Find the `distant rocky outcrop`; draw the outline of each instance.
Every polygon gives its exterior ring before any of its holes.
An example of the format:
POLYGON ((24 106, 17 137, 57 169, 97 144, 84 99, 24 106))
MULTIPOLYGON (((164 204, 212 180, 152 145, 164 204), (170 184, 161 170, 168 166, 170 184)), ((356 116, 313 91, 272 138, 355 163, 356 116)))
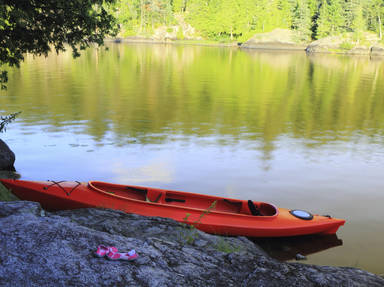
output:
POLYGON ((226 238, 207 234, 188 228, 170 219, 140 216, 111 210, 95 209, 85 209, 50 213, 42 210, 38 203, 22 201, 15 202, 0 202, 0 286, 7 286, 205 286, 384 286, 384 279, 373 274, 354 268, 329 267, 280 262, 269 257, 257 246, 244 237, 226 238), (99 244, 111 245, 126 251, 134 248, 140 257, 135 261, 109 261, 104 258, 97 258, 92 255, 99 244))
POLYGON ((347 33, 343 35, 335 36, 329 36, 315 41, 309 44, 306 49, 307 53, 338 53, 354 55, 365 55, 380 56, 384 56, 384 46, 380 44, 377 35, 373 33, 366 32, 361 35, 359 40, 356 40, 355 37, 352 33, 347 33))
POLYGON ((202 40, 202 38, 197 35, 196 29, 186 22, 185 21, 183 15, 175 15, 176 25, 170 26, 161 26, 155 29, 152 38, 155 40, 167 41, 172 40, 170 41, 181 40, 202 40))
POLYGON ((105 39, 108 41, 113 41, 118 43, 123 42, 128 42, 151 43, 165 43, 178 41, 189 40, 202 41, 203 39, 196 30, 196 29, 186 22, 183 15, 179 14, 175 14, 175 23, 172 25, 165 25, 159 26, 154 29, 152 33, 148 34, 143 34, 139 33, 133 36, 124 36, 125 31, 123 30, 120 32, 117 39, 105 39))
POLYGON ((260 33, 256 34, 250 39, 241 45, 241 48, 266 49, 269 50, 305 50, 307 45, 305 43, 298 41, 299 37, 296 31, 285 29, 274 29, 273 31, 266 33, 260 33))
POLYGON ((15 159, 15 155, 13 152, 4 141, 0 139, 0 171, 3 170, 13 171, 15 170, 14 165, 15 159))
POLYGON ((377 44, 373 46, 372 45, 370 52, 371 56, 382 56, 380 57, 384 56, 384 45, 382 44, 377 44))

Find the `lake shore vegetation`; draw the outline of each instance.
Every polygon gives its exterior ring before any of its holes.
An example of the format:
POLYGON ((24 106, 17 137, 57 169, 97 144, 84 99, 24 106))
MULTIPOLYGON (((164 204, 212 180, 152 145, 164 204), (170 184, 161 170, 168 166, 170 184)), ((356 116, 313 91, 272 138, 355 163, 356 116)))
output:
POLYGON ((297 32, 297 42, 308 42, 331 36, 343 35, 345 33, 352 33, 355 40, 364 39, 364 32, 376 33, 379 41, 383 41, 383 32, 384 2, 377 0, 292 0, 288 1, 280 0, 267 1, 235 0, 119 0, 110 8, 120 24, 122 37, 135 36, 153 36, 160 27, 167 27, 169 33, 175 29, 177 37, 180 41, 187 37, 207 39, 208 40, 245 42, 257 33, 266 33, 278 28, 293 30, 297 32), (189 30, 193 30, 192 36, 189 30))

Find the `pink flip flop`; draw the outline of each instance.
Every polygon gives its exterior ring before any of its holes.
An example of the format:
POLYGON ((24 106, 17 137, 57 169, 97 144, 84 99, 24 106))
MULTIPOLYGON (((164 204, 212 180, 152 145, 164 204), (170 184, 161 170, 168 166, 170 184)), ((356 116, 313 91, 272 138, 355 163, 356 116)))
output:
POLYGON ((116 247, 110 246, 99 245, 95 254, 98 257, 103 257, 109 253, 114 253, 118 252, 118 249, 116 247))
POLYGON ((136 250, 132 250, 126 253, 112 252, 108 252, 107 255, 107 259, 114 260, 124 260, 131 261, 136 259, 137 257, 138 259, 138 254, 134 251, 136 250))

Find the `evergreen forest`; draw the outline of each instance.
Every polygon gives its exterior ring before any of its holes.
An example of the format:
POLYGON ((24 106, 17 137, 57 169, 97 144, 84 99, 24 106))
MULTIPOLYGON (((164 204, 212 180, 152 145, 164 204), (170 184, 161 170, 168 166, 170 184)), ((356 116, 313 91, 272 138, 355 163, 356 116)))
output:
MULTIPOLYGON (((382 40, 382 35, 384 11, 384 0, 117 0, 112 9, 120 24, 123 36, 150 35, 158 26, 178 26, 180 18, 196 29, 197 34, 205 39, 218 40, 244 41, 250 38, 255 33, 269 32, 276 28, 290 29, 296 31, 300 41, 310 41, 330 36, 346 33, 352 33, 357 40, 362 37, 364 32, 369 31, 377 34, 378 38, 382 40)), ((177 38, 183 39, 183 31, 178 31, 177 38)))

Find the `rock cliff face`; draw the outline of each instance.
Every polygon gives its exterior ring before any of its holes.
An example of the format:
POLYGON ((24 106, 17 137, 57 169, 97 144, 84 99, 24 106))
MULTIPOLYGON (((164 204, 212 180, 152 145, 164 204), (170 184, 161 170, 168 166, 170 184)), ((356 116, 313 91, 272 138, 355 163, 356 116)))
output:
POLYGON ((294 31, 286 29, 276 29, 272 31, 267 33, 260 33, 255 35, 250 39, 241 45, 241 48, 263 49, 270 50, 300 50, 304 51, 306 48, 306 43, 299 43, 296 39, 300 38, 294 31))
POLYGON ((364 33, 363 40, 358 41, 354 39, 353 34, 349 33, 342 36, 329 36, 315 41, 309 44, 305 51, 308 53, 339 53, 353 55, 361 55, 380 56, 384 56, 384 47, 376 35, 372 33, 364 33))
POLYGON ((7 170, 14 171, 15 169, 14 170, 15 155, 5 142, 0 139, 0 170, 7 170))
POLYGON ((51 213, 43 211, 38 203, 19 201, 17 202, 0 202, 0 278, 0 286, 384 286, 384 279, 364 271, 352 268, 326 267, 287 263, 282 263, 268 257, 261 249, 245 238, 224 238, 189 229, 171 219, 144 217, 111 210, 87 209, 51 213), (97 258, 92 255, 99 244, 113 245, 124 251, 135 249, 140 257, 135 261, 109 261, 104 258, 97 258))
POLYGON ((381 44, 381 45, 372 46, 370 50, 371 57, 372 56, 379 56, 383 57, 384 55, 384 45, 381 44))

